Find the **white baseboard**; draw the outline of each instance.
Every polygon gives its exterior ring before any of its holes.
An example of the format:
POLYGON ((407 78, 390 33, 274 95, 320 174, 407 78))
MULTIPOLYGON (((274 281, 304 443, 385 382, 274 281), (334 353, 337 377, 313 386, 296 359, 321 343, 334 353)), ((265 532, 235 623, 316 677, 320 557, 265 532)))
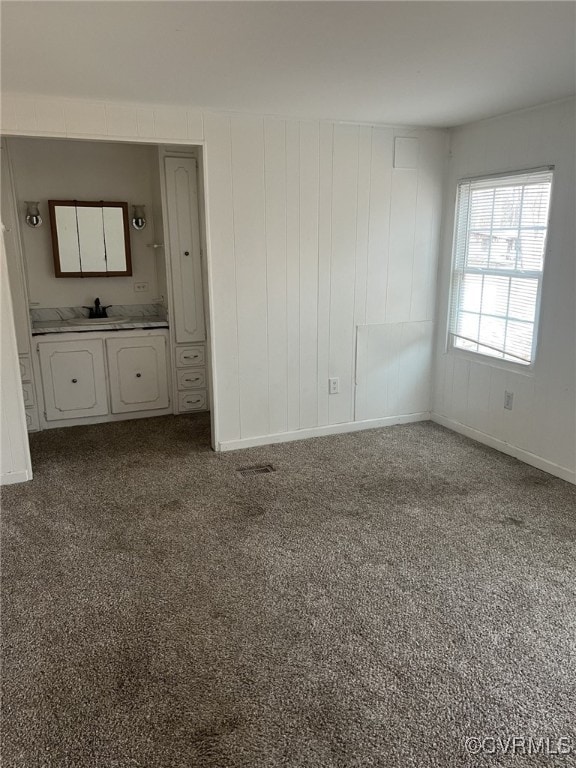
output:
POLYGON ((387 417, 376 419, 341 423, 261 436, 240 439, 230 441, 218 442, 217 451, 227 451, 293 441, 317 437, 384 427, 400 424, 422 421, 430 419, 430 413, 426 411, 412 414, 387 417))
POLYGON ((436 413, 432 412, 430 416, 431 420, 447 428, 513 457, 521 461, 576 485, 576 472, 538 456, 518 447, 456 421, 436 413))
POLYGON ((32 472, 28 470, 20 470, 22 471, 4 473, 0 475, 0 485, 6 485, 26 482, 27 481, 32 480, 32 472))

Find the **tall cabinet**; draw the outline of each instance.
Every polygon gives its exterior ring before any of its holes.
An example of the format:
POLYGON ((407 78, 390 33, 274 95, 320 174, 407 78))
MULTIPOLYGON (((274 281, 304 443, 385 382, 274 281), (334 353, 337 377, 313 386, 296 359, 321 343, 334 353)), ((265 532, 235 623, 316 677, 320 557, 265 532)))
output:
POLYGON ((172 334, 173 338, 174 394, 175 411, 179 413, 191 411, 204 410, 208 408, 205 340, 206 336, 197 179, 197 160, 193 157, 180 157, 164 156, 166 234, 167 238, 166 254, 171 295, 170 308, 172 334))

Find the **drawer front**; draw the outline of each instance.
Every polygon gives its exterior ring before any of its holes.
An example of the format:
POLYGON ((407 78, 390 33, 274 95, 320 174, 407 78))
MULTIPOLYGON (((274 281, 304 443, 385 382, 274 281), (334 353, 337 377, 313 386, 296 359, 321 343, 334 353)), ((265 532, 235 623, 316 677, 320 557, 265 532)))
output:
POLYGON ((204 389, 206 385, 206 377, 204 369, 192 369, 188 370, 181 370, 177 371, 177 385, 179 390, 192 389, 204 389))
POLYGON ((22 385, 25 407, 27 408, 35 405, 34 388, 32 382, 27 382, 22 385))
POLYGON ((26 382, 32 381, 32 365, 30 357, 27 355, 23 355, 19 357, 20 370, 21 374, 21 381, 26 382))
POLYGON ((202 410, 206 410, 206 404, 207 400, 205 391, 200 391, 196 392, 180 392, 178 396, 179 404, 179 412, 202 410))
POLYGON ((203 346, 189 346, 185 347, 176 347, 176 366, 179 368, 194 366, 203 366, 205 362, 205 351, 203 346))
POLYGON ((32 408, 33 409, 26 409, 25 413, 27 428, 28 431, 39 431, 39 422, 38 413, 36 409, 32 408))

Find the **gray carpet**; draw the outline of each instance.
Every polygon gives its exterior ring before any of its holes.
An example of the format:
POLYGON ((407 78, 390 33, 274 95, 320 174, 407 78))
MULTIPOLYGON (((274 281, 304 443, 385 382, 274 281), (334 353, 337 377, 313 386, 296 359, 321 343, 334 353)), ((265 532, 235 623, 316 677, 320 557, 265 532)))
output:
POLYGON ((32 437, 35 481, 3 491, 3 767, 8 768, 350 768, 354 767, 417 768, 476 766, 575 766, 576 756, 467 755, 466 737, 572 737, 576 746, 576 488, 427 422, 219 455, 210 452, 206 415, 161 418, 43 432, 32 437), (270 461, 277 472, 243 478, 236 467, 270 461))

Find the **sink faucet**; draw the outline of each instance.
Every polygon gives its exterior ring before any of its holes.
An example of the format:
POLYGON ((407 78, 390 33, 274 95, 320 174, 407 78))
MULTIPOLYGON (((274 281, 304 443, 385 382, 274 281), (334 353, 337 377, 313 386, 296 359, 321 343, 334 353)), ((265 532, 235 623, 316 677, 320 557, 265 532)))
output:
POLYGON ((94 307, 87 307, 82 307, 89 310, 89 318, 107 318, 107 309, 112 305, 106 305, 108 306, 101 305, 99 297, 94 300, 94 307))

